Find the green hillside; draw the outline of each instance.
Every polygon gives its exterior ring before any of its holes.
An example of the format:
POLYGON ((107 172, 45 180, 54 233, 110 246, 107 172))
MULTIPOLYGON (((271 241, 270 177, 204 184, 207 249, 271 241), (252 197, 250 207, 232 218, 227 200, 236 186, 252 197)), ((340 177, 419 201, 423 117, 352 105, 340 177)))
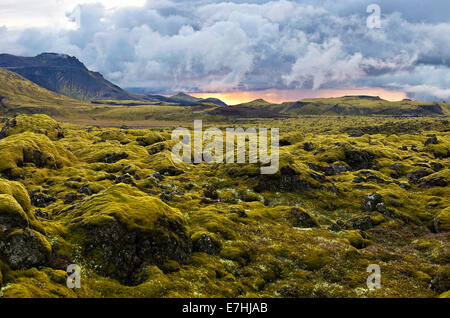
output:
POLYGON ((85 105, 79 101, 55 93, 47 90, 35 84, 16 73, 0 68, 0 112, 2 116, 20 113, 45 113, 55 115, 63 115, 71 113, 75 109, 81 109, 85 105))
POLYGON ((378 97, 364 96, 345 96, 347 97, 333 98, 307 99, 295 102, 287 102, 276 105, 269 105, 265 104, 260 105, 269 109, 293 115, 380 115, 403 116, 438 116, 450 114, 450 104, 439 102, 423 102, 411 100, 406 100, 393 102, 382 99, 378 97))

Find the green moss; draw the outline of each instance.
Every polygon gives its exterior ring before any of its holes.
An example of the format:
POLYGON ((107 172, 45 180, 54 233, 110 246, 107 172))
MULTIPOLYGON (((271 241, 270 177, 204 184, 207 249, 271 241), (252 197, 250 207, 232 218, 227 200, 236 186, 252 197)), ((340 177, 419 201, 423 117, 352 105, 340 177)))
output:
POLYGON ((124 284, 131 285, 138 283, 134 276, 144 262, 153 264, 162 265, 169 260, 183 262, 191 252, 191 245, 184 217, 179 210, 170 207, 157 198, 144 193, 133 187, 125 184, 117 184, 87 199, 76 204, 74 209, 69 209, 63 220, 68 223, 70 231, 66 238, 81 246, 82 261, 101 274, 116 278, 124 284))
POLYGON ((21 206, 24 211, 28 213, 31 209, 31 202, 28 193, 26 189, 22 184, 18 182, 10 181, 4 179, 0 179, 0 194, 8 194, 14 197, 14 198, 21 206))
POLYGON ((321 153, 317 156, 317 160, 322 162, 331 163, 332 163, 345 160, 345 153, 341 146, 333 146, 323 151, 325 152, 321 153))
POLYGON ((163 203, 160 199, 152 197, 126 184, 117 184, 102 192, 81 204, 77 209, 76 214, 82 217, 81 222, 74 224, 83 226, 96 225, 101 225, 113 219, 117 219, 122 223, 126 225, 129 230, 137 229, 148 230, 154 230, 158 225, 158 220, 162 219, 171 220, 178 223, 185 223, 181 212, 163 203))
POLYGON ((305 254, 301 257, 301 267, 307 270, 315 271, 320 269, 329 263, 332 262, 332 258, 330 257, 330 253, 326 250, 322 248, 318 247, 312 247, 308 249, 307 249, 305 254))
POLYGON ((443 293, 438 297, 441 298, 450 298, 450 289, 449 291, 443 293))
POLYGON ((149 159, 149 167, 154 170, 162 174, 167 173, 171 175, 178 175, 184 172, 185 163, 174 163, 172 159, 171 152, 167 151, 163 151, 151 156, 149 159))
POLYGON ((6 136, 10 136, 23 133, 24 132, 30 132, 45 135, 54 141, 58 140, 64 136, 63 130, 57 121, 46 115, 42 114, 36 114, 31 116, 24 115, 20 115, 14 118, 14 125, 9 124, 9 127, 6 131, 6 136))
MULTIPOLYGON (((449 135, 443 119, 420 118, 356 117, 327 118, 311 116, 278 120, 239 120, 235 124, 244 127, 280 127, 280 139, 292 144, 280 148, 280 170, 276 175, 261 177, 259 164, 193 165, 172 163, 170 149, 177 141, 169 141, 172 128, 162 128, 159 132, 140 129, 89 128, 62 123, 65 137, 54 141, 33 129, 0 140, 0 149, 11 151, 12 156, 0 152, 10 169, 2 173, 8 179, 21 178, 20 184, 0 179, 0 210, 10 223, 17 222, 0 236, 0 245, 13 237, 23 237, 31 230, 47 235, 35 234, 50 244, 52 253, 46 266, 64 269, 67 263, 81 264, 83 268, 82 288, 69 295, 36 291, 35 286, 65 285, 66 273, 43 267, 35 275, 11 269, 4 262, 2 271, 3 286, 14 286, 6 296, 25 295, 29 286, 30 296, 43 297, 385 297, 436 297, 444 291, 445 276, 436 269, 449 263, 446 220, 449 191, 442 181, 448 181, 449 164, 447 158, 435 158, 433 147, 422 146, 426 135, 437 134, 439 145, 447 146, 449 135), (26 148, 23 162, 19 145, 24 140, 42 138, 52 145, 68 151, 69 164, 53 169, 55 165, 36 166, 26 148), (350 167, 348 154, 354 152, 356 162, 365 150, 373 157, 370 167, 356 165, 353 171, 322 172, 312 169, 312 164, 328 168, 332 162, 350 167), (368 292, 366 288, 367 265, 381 263, 384 279, 382 290, 368 292), (26 191, 36 190, 56 198, 56 203, 33 212, 26 191), (364 196, 373 192, 381 193, 386 210, 363 212, 361 207, 364 196), (364 231, 348 231, 354 220, 369 216, 374 227, 364 231), (205 245, 194 245, 205 234, 221 247, 207 255, 205 245), (213 186, 219 194, 219 200, 204 200, 205 186, 213 186), (423 167, 430 175, 410 182, 407 175, 423 167), (105 155, 126 153, 128 157, 114 163, 105 163, 105 155), (117 178, 130 174, 136 186, 115 183, 117 178), (80 195, 75 201, 65 205, 63 199, 68 192, 80 195), (84 184, 93 190, 86 194, 77 193, 84 184), (303 142, 312 142, 314 151, 305 151, 303 142), (313 221, 309 224, 298 223, 304 216, 313 221), (256 190, 263 180, 270 186, 256 190), (149 177, 156 171, 162 172, 161 177, 149 177), (352 182, 358 176, 364 177, 364 182, 352 182), (37 221, 31 215, 35 212, 40 214, 37 221), (352 138, 353 132, 365 135, 352 138)), ((173 112, 173 106, 163 111, 156 106, 137 106, 130 109, 134 118, 173 112)), ((107 107, 96 105, 98 114, 104 111, 110 116, 124 115, 121 106, 107 107)), ((202 110, 189 109, 188 115, 180 110, 178 116, 197 117, 202 110)), ((47 244, 42 244, 45 254, 49 251, 47 244)), ((85 109, 86 114, 94 110, 85 109)))
POLYGON ((231 242, 227 242, 223 247, 220 253, 220 257, 231 260, 235 261, 242 265, 246 264, 250 259, 251 257, 251 253, 250 249, 246 243, 241 241, 233 241, 231 242))
POLYGON ((52 248, 45 236, 38 232, 34 230, 30 229, 17 229, 7 235, 7 240, 11 241, 12 240, 16 237, 27 236, 25 237, 30 237, 33 242, 34 243, 35 243, 39 250, 39 252, 42 252, 43 254, 50 255, 52 248))
POLYGON ((76 160, 74 156, 58 142, 51 141, 47 136, 28 132, 10 136, 4 139, 0 140, 0 172, 16 178, 21 175, 21 167, 26 164, 33 164, 39 168, 47 168, 56 169, 72 165, 76 160))
POLYGON ((36 228, 40 228, 40 227, 34 217, 28 209, 25 213, 22 207, 17 201, 14 197, 8 194, 0 194, 0 227, 2 230, 0 233, 10 229, 19 228, 24 228, 30 226, 36 228))
POLYGON ((442 232, 446 232, 450 231, 450 207, 448 207, 438 213, 437 216, 434 221, 436 223, 437 227, 438 230, 442 232))
POLYGON ((436 158, 445 158, 449 156, 449 151, 450 143, 448 142, 444 143, 446 144, 441 143, 437 144, 430 144, 425 147, 425 151, 432 153, 436 158))
POLYGON ((151 131, 153 132, 151 132, 142 137, 139 137, 135 140, 138 141, 140 145, 147 146, 148 146, 161 142, 165 141, 165 139, 160 133, 151 131))
POLYGON ((127 131, 115 129, 107 129, 99 133, 98 138, 103 139, 109 141, 116 141, 120 143, 121 144, 126 144, 131 143, 132 139, 130 135, 128 135, 127 131))
POLYGON ((3 297, 8 298, 73 298, 77 296, 71 289, 67 288, 65 278, 63 281, 61 271, 56 271, 48 268, 41 271, 35 268, 24 271, 17 271, 6 277, 8 282, 6 286, 2 288, 3 297))
POLYGON ((170 260, 168 261, 159 267, 163 270, 164 273, 169 273, 178 272, 181 268, 179 263, 173 260, 170 260))
POLYGON ((349 244, 358 249, 362 249, 370 245, 370 241, 366 239, 363 238, 358 230, 353 230, 355 231, 347 231, 344 236, 344 237, 349 243, 349 244))
POLYGON ((77 143, 69 143, 72 145, 71 149, 76 157, 85 162, 92 163, 100 162, 106 164, 107 155, 114 154, 125 154, 122 159, 118 161, 118 163, 138 161, 142 160, 144 158, 148 158, 148 153, 140 146, 136 144, 130 144, 122 145, 117 141, 111 141, 93 144, 92 141, 84 140, 77 140, 77 143))
POLYGON ((190 215, 190 223, 194 225, 192 229, 194 233, 198 233, 207 232, 212 233, 225 240, 234 240, 237 238, 236 227, 235 223, 222 213, 214 209, 208 208, 203 208, 190 215))

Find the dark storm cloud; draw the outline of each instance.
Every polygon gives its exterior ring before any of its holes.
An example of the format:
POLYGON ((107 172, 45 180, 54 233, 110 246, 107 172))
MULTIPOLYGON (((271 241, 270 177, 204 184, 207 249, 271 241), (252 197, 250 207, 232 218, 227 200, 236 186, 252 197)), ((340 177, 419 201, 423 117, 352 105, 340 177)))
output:
POLYGON ((287 88, 338 88, 356 85, 376 86, 406 90, 412 97, 422 97, 428 99, 450 98, 448 70, 450 58, 450 2, 446 1, 384 0, 377 1, 382 13, 382 29, 368 29, 366 7, 375 1, 334 1, 328 0, 282 1, 226 1, 162 0, 147 2, 145 7, 127 7, 108 11, 100 4, 79 5, 74 11, 67 14, 68 18, 78 22, 76 30, 24 29, 19 32, 0 27, 0 34, 4 40, 0 45, 0 51, 32 55, 45 51, 63 52, 77 56, 91 68, 101 72, 110 80, 127 87, 143 87, 155 92, 206 90, 215 91, 242 89, 287 88))

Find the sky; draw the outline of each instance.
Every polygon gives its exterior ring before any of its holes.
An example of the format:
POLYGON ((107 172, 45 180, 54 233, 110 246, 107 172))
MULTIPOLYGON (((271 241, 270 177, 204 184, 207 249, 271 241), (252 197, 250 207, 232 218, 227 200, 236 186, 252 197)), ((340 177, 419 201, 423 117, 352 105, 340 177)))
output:
POLYGON ((275 101, 354 94, 377 95, 392 100, 410 98, 431 101, 450 100, 450 1, 446 0, 278 0, 269 1, 261 0, 182 0, 74 0, 1 0, 0 5, 0 52, 26 56, 34 56, 43 52, 55 52, 75 56, 90 69, 101 73, 109 80, 123 87, 137 89, 141 92, 167 94, 181 91, 195 93, 199 96, 221 96, 230 102, 256 97, 275 101), (380 24, 375 23, 377 11, 367 10, 370 4, 376 4, 380 11, 380 24))

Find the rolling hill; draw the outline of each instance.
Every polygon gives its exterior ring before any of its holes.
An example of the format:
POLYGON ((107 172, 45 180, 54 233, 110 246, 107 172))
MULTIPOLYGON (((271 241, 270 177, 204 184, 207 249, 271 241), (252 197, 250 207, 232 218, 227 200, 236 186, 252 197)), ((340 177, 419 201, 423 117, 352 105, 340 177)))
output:
POLYGON ((441 116, 450 114, 450 104, 439 102, 423 102, 406 99, 405 100, 392 102, 377 97, 369 96, 345 96, 337 98, 328 98, 306 99, 300 101, 290 102, 286 102, 279 104, 271 104, 263 100, 258 100, 234 106, 232 107, 252 107, 294 116, 303 115, 344 115, 367 116, 441 116))
POLYGON ((229 106, 219 99, 215 98, 204 98, 206 99, 198 98, 181 92, 177 94, 170 97, 166 97, 161 95, 145 95, 144 99, 148 101, 157 102, 168 103, 172 103, 183 106, 192 106, 204 104, 211 104, 219 106, 229 106))

